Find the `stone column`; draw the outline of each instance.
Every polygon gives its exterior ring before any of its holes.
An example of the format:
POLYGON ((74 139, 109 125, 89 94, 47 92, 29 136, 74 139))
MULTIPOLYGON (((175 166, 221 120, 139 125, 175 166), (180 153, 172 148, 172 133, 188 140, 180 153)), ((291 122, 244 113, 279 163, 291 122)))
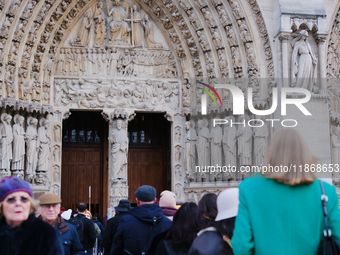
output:
POLYGON ((279 37, 280 41, 281 41, 282 53, 282 73, 283 83, 283 87, 289 87, 289 73, 288 54, 288 45, 289 35, 285 34, 281 34, 279 37))
POLYGON ((326 68, 326 43, 325 45, 326 39, 326 35, 319 35, 316 37, 316 41, 318 45, 319 56, 318 60, 319 64, 319 69, 320 77, 319 82, 320 80, 320 93, 323 94, 327 94, 327 87, 326 68))
POLYGON ((71 113, 68 109, 61 111, 56 111, 53 117, 49 120, 51 123, 50 131, 51 133, 50 138, 51 136, 51 153, 50 157, 51 161, 51 173, 50 173, 52 185, 50 192, 54 193, 61 197, 61 176, 62 142, 62 122, 70 117, 71 113))
POLYGON ((177 113, 171 112, 167 112, 164 117, 171 123, 171 148, 172 152, 171 163, 171 189, 176 195, 176 201, 180 201, 182 202, 186 201, 185 196, 184 189, 185 183, 187 183, 186 169, 185 144, 185 121, 186 121, 185 117, 177 113))
MULTIPOLYGON (((109 138, 108 149, 108 167, 109 171, 108 182, 108 188, 109 192, 108 197, 109 197, 108 202, 108 208, 113 208, 118 205, 119 201, 122 199, 128 199, 128 182, 127 163, 126 166, 126 176, 117 177, 114 173, 115 170, 113 164, 113 156, 111 151, 112 147, 111 137, 113 132, 116 128, 117 120, 119 119, 123 120, 123 125, 122 130, 125 130, 127 133, 128 122, 134 118, 135 114, 133 111, 129 113, 123 109, 116 109, 111 112, 101 112, 105 120, 109 121, 108 140, 109 138)), ((128 150, 128 143, 127 148, 128 150)))

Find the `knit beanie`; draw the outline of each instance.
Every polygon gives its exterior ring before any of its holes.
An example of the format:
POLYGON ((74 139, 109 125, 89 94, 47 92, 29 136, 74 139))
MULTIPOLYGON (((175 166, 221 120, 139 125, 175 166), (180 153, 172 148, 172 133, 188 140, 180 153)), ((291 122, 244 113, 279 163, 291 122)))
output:
POLYGON ((33 197, 33 193, 31 188, 29 184, 24 180, 16 177, 6 177, 0 181, 0 202, 1 202, 9 195, 15 192, 17 192, 22 191, 27 193, 32 197, 33 197))
POLYGON ((153 187, 148 185, 145 185, 141 186, 136 190, 135 195, 138 200, 145 202, 150 202, 155 200, 156 196, 156 189, 153 187))
POLYGON ((176 202, 175 198, 176 196, 173 192, 166 190, 160 194, 161 198, 160 196, 159 206, 162 207, 167 207, 176 208, 176 202))
POLYGON ((73 210, 69 209, 68 210, 63 212, 61 215, 61 218, 62 216, 65 220, 69 220, 71 217, 72 211, 73 210))

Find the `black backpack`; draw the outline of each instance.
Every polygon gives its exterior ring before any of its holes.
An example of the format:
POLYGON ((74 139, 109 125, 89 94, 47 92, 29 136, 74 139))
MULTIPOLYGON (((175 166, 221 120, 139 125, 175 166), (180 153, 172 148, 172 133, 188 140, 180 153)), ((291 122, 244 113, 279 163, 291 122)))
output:
POLYGON ((76 227, 78 235, 80 239, 81 244, 82 243, 84 238, 84 233, 83 235, 84 229, 84 224, 81 218, 74 218, 70 220, 70 223, 74 225, 76 227))

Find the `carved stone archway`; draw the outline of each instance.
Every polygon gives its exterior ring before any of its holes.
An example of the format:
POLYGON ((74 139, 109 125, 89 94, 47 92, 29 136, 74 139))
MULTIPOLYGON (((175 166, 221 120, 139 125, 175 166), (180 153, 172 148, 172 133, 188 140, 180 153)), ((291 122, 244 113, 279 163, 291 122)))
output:
MULTIPOLYGON (((259 84, 261 93, 257 96, 266 104, 268 93, 268 85, 274 77, 274 66, 268 34, 258 3, 254 0, 216 0, 212 1, 194 0, 183 1, 177 0, 133 0, 118 1, 127 13, 131 12, 131 6, 136 3, 139 13, 149 15, 155 35, 154 40, 154 48, 147 47, 145 34, 148 30, 141 29, 144 49, 124 44, 120 45, 114 44, 110 46, 112 34, 108 33, 108 38, 99 41, 101 45, 84 45, 79 36, 79 28, 82 22, 91 24, 88 33, 95 37, 100 32, 101 20, 87 13, 95 14, 98 8, 106 12, 104 5, 100 6, 98 0, 51 0, 41 1, 22 0, 20 6, 16 6, 13 1, 1 2, 0 33, 0 66, 3 71, 0 75, 0 94, 2 98, 3 107, 14 107, 17 111, 30 112, 38 112, 44 114, 52 123, 50 134, 62 126, 62 120, 70 109, 101 109, 110 120, 115 118, 115 111, 122 108, 131 115, 137 109, 147 111, 165 111, 172 120, 172 158, 175 158, 176 148, 184 151, 185 143, 185 122, 190 113, 190 86, 195 84, 196 80, 211 80, 223 78, 269 78, 268 83, 259 84), (113 59, 119 50, 124 57, 126 48, 130 57, 132 52, 143 52, 142 57, 151 58, 164 53, 164 65, 139 65, 141 72, 135 73, 124 64, 122 69, 106 75, 99 73, 85 76, 88 66, 82 66, 82 61, 107 63, 111 53, 113 59), (175 140, 178 133, 182 133, 182 140, 175 140), (132 93, 145 95, 142 99, 132 93), (89 56, 98 58, 89 60, 89 56), (157 47, 162 42, 163 48, 157 47), (152 94, 156 90, 158 95, 152 94), (119 96, 122 101, 116 100, 119 96)), ((187 181, 186 175, 182 173, 182 180, 172 183, 172 189, 181 195, 181 200, 187 200, 184 190, 187 181)), ((172 175, 178 169, 186 170, 184 156, 181 161, 172 164, 172 175)), ((51 187, 44 190, 56 191, 59 184, 50 173, 51 187)), ((50 147, 52 153, 60 148, 62 142, 52 140, 50 147)), ((110 29, 113 25, 110 15, 104 29, 110 29)), ((56 170, 60 166, 61 154, 57 163, 53 162, 56 170)), ((108 12, 113 8, 113 2, 108 0, 108 12)), ((110 207, 118 201, 111 197, 109 201, 110 207)))

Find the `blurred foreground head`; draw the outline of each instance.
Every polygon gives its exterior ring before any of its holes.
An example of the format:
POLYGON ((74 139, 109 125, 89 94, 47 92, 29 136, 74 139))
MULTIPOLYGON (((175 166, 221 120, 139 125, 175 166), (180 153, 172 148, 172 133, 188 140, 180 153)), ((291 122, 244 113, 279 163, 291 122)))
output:
POLYGON ((293 129, 284 129, 274 134, 271 144, 267 149, 266 158, 266 162, 267 166, 278 167, 283 166, 291 171, 267 171, 263 173, 265 177, 277 180, 279 182, 287 184, 294 185, 305 183, 309 183, 313 182, 316 178, 312 172, 308 171, 304 171, 303 167, 301 172, 299 168, 300 165, 305 166, 305 164, 311 165, 316 163, 317 159, 311 152, 305 140, 298 132, 293 129), (296 171, 294 171, 294 166, 296 166, 296 171))

